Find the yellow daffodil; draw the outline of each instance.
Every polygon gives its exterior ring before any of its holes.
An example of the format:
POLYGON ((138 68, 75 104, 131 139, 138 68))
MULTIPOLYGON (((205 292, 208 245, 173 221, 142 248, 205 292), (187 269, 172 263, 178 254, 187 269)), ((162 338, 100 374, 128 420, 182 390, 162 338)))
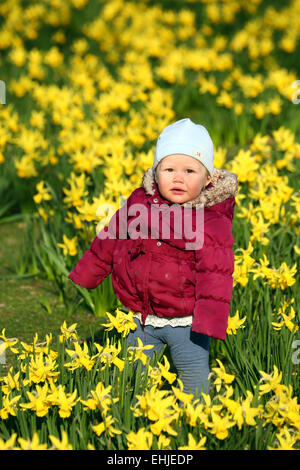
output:
POLYGON ((99 436, 104 432, 108 432, 109 436, 113 437, 116 434, 122 434, 122 431, 113 427, 113 425, 116 421, 116 419, 109 415, 104 415, 103 418, 103 422, 97 425, 93 425, 92 428, 95 433, 99 436))
POLYGON ((83 228, 83 225, 81 215, 72 213, 69 210, 67 213, 67 217, 65 218, 66 222, 73 224, 74 228, 78 230, 83 228))
POLYGON ((43 111, 39 111, 33 110, 31 114, 30 120, 30 124, 35 127, 42 130, 43 128, 44 130, 45 122, 45 116, 43 111))
POLYGON ((50 66, 54 68, 58 67, 60 65, 63 63, 63 55, 55 45, 54 47, 50 48, 45 55, 44 60, 45 63, 50 66))
POLYGON ((263 245, 268 245, 269 243, 269 239, 265 236, 269 231, 270 223, 264 221, 262 214, 258 211, 257 215, 253 215, 250 220, 251 225, 252 223, 250 241, 253 245, 256 241, 263 245))
POLYGON ((281 320, 278 322, 272 322, 272 324, 275 330, 281 330, 282 327, 285 326, 290 330, 288 331, 294 332, 298 330, 299 326, 295 324, 292 320, 296 317, 295 309, 291 306, 289 315, 282 312, 280 314, 281 320))
MULTIPOLYGON (((293 208, 293 212, 291 215, 291 221, 293 225, 296 225, 299 220, 300 216, 300 195, 295 194, 291 196, 291 205, 293 208)), ((299 233, 298 229, 296 229, 296 233, 299 233)))
POLYGON ((78 150, 72 154, 71 159, 74 169, 78 172, 85 172, 89 174, 102 163, 102 158, 98 156, 95 149, 91 147, 88 151, 86 150, 78 150))
POLYGON ((47 414, 52 403, 48 396, 49 387, 47 383, 42 387, 37 384, 35 392, 27 391, 27 396, 30 402, 26 403, 20 403, 20 407, 24 409, 30 409, 35 411, 38 417, 42 417, 47 414))
POLYGON ((183 392, 183 385, 182 381, 178 378, 177 380, 179 387, 179 388, 172 386, 172 390, 176 398, 185 404, 191 402, 194 396, 192 393, 187 393, 183 392))
POLYGON ((268 135, 263 135, 259 133, 254 136, 254 137, 250 146, 250 148, 254 153, 256 158, 260 161, 265 157, 269 157, 271 150, 270 139, 268 135))
POLYGON ((49 212, 45 211, 43 207, 38 207, 37 210, 37 215, 39 215, 44 222, 46 224, 47 224, 49 219, 49 215, 53 215, 53 211, 50 210, 49 212))
POLYGON ((300 409, 300 405, 298 402, 297 397, 293 397, 293 390, 290 384, 288 387, 282 384, 278 384, 274 390, 274 394, 267 402, 263 413, 265 425, 270 422, 277 427, 280 428, 286 425, 291 427, 299 432, 300 426, 300 420, 299 415, 300 409))
POLYGON ((280 113, 281 111, 282 105, 282 101, 279 97, 275 97, 275 98, 269 100, 267 104, 268 109, 271 114, 275 114, 276 115, 280 113))
POLYGON ((17 433, 13 433, 5 442, 1 437, 0 440, 0 450, 13 450, 16 448, 14 447, 17 436, 17 433))
POLYGON ((153 440, 153 436, 151 432, 147 431, 146 431, 144 427, 142 427, 136 432, 130 431, 126 436, 127 443, 128 447, 128 450, 151 450, 153 440))
POLYGON ((295 443, 296 445, 297 439, 296 435, 291 432, 292 431, 286 428, 285 428, 281 430, 280 431, 280 432, 276 434, 277 440, 277 446, 275 447, 268 446, 268 450, 298 450, 294 447, 295 443))
POLYGON ((69 208, 73 206, 77 208, 83 206, 83 199, 88 193, 85 187, 87 183, 87 180, 84 173, 77 177, 72 171, 70 178, 66 179, 70 186, 71 189, 63 188, 63 192, 67 195, 64 199, 64 204, 65 202, 69 208))
POLYGON ((235 415, 235 413, 239 410, 240 406, 239 402, 234 400, 229 397, 232 397, 234 391, 232 386, 226 386, 226 390, 224 394, 220 395, 218 397, 220 401, 227 409, 230 413, 231 415, 235 415))
POLYGON ((178 450, 203 450, 207 449, 204 446, 204 445, 207 439, 208 438, 204 437, 200 434, 200 439, 198 443, 197 443, 195 438, 194 437, 191 433, 188 433, 188 444, 185 446, 180 446, 179 445, 178 450))
POLYGON ((16 47, 10 51, 10 59, 15 65, 19 67, 23 67, 25 63, 26 59, 26 50, 22 47, 16 47))
POLYGON ((33 177, 38 176, 37 170, 36 170, 32 156, 28 155, 24 155, 21 159, 15 161, 14 164, 17 170, 17 173, 20 178, 29 178, 33 177))
POLYGON ((216 147, 214 155, 214 164, 215 168, 220 168, 224 167, 225 164, 226 166, 226 159, 227 149, 224 147, 219 147, 221 146, 217 147, 216 147))
POLYGON ((20 385, 19 381, 20 375, 20 371, 16 372, 13 376, 13 367, 10 367, 8 374, 6 376, 0 377, 0 384, 2 381, 3 385, 1 387, 2 392, 7 395, 13 390, 20 390, 20 385))
POLYGON ((27 384, 44 382, 50 378, 54 380, 57 380, 59 374, 56 370, 58 366, 53 360, 50 356, 46 356, 43 352, 38 352, 31 357, 29 364, 24 364, 21 369, 23 372, 28 371, 28 378, 23 381, 27 384))
POLYGON ((39 150, 46 150, 48 146, 45 139, 37 129, 29 129, 24 126, 22 126, 19 134, 16 140, 16 145, 21 148, 27 156, 32 155, 33 157, 37 154, 39 150))
POLYGON ((50 393, 49 399, 53 405, 57 405, 59 408, 59 416, 62 418, 68 418, 71 414, 72 409, 76 404, 80 400, 77 397, 77 390, 75 389, 73 393, 65 393, 65 387, 59 385, 57 390, 53 389, 51 395, 50 393))
POLYGON ((246 316, 240 319, 239 315, 239 311, 237 310, 235 315, 233 317, 231 316, 230 315, 228 319, 227 334, 231 335, 236 333, 239 328, 244 328, 245 326, 243 325, 246 320, 246 316))
POLYGON ((18 354, 18 358, 23 360, 28 357, 38 355, 43 353, 44 355, 48 357, 48 356, 53 360, 55 360, 58 354, 57 352, 50 348, 51 343, 53 338, 52 339, 52 334, 48 335, 46 335, 46 341, 45 341, 41 343, 37 341, 39 341, 38 334, 36 333, 32 344, 28 344, 23 341, 21 341, 21 345, 23 349, 23 351, 18 354))
POLYGON ((164 431, 170 435, 175 436, 177 436, 177 432, 174 430, 172 425, 175 419, 174 416, 163 415, 165 416, 160 416, 160 418, 156 420, 153 424, 150 425, 150 429, 153 434, 157 436, 161 435, 162 431, 164 431))
POLYGON ((249 426, 256 426, 257 424, 254 418, 260 415, 262 411, 262 407, 252 407, 251 404, 253 400, 253 394, 249 391, 247 391, 247 398, 241 402, 233 414, 233 417, 239 429, 241 429, 242 425, 245 424, 249 426))
POLYGON ((152 367, 149 363, 148 368, 148 386, 150 387, 155 385, 156 386, 160 386, 160 385, 162 382, 162 376, 159 367, 155 366, 156 367, 152 367))
POLYGON ((172 435, 178 435, 171 426, 171 423, 177 418, 177 413, 174 408, 175 400, 173 396, 169 394, 169 392, 165 390, 158 390, 154 385, 150 390, 146 390, 145 395, 137 395, 137 399, 139 400, 139 406, 142 413, 155 423, 151 429, 152 433, 159 435, 162 429, 172 435))
POLYGON ((243 104, 241 103, 236 103, 234 106, 234 111, 236 115, 241 115, 243 112, 243 104))
POLYGON ((239 283, 244 287, 248 282, 248 277, 250 273, 255 262, 254 258, 250 256, 253 251, 253 246, 250 241, 248 244, 248 248, 246 249, 239 248, 235 251, 235 265, 233 276, 234 280, 234 284, 239 283), (241 252, 243 253, 240 255, 236 254, 236 253, 241 252))
POLYGON ((8 418, 10 416, 8 415, 16 416, 16 405, 19 400, 20 400, 21 396, 22 395, 18 395, 11 397, 9 395, 5 395, 2 399, 2 408, 0 408, 0 418, 4 420, 8 418))
POLYGON ((274 364, 273 368, 273 372, 269 374, 263 371, 259 371, 262 376, 260 380, 261 385, 259 387, 259 392, 260 396, 269 392, 276 389, 280 383, 282 378, 282 372, 279 372, 277 367, 274 364))
POLYGON ((98 409, 100 410, 102 414, 106 415, 112 403, 118 401, 118 398, 112 398, 111 394, 112 390, 112 386, 105 387, 102 382, 98 382, 96 388, 90 392, 91 397, 88 397, 86 401, 81 399, 81 402, 87 407, 84 409, 89 409, 93 410, 98 409))
POLYGON ((222 363, 219 359, 215 359, 219 365, 219 367, 213 367, 212 370, 215 374, 216 378, 213 383, 215 384, 217 392, 219 392, 222 385, 223 384, 228 384, 232 383, 235 378, 236 377, 232 374, 228 374, 225 369, 224 365, 222 363))
POLYGON ((216 100, 217 104, 226 108, 232 108, 234 105, 233 96, 229 93, 227 91, 223 90, 217 98, 216 100))
POLYGON ((263 259, 259 260, 261 264, 257 268, 253 269, 254 274, 253 279, 260 277, 266 278, 268 284, 273 288, 279 287, 283 290, 290 286, 294 285, 297 280, 293 277, 297 271, 296 262, 290 269, 285 262, 281 263, 280 267, 278 269, 274 268, 268 268, 269 261, 267 259, 265 254, 263 254, 263 259))
POLYGON ((242 75, 238 81, 239 86, 240 86, 245 97, 255 98, 264 90, 263 77, 264 76, 257 74, 259 75, 242 75))
POLYGON ((40 204, 43 201, 48 201, 52 199, 52 197, 47 188, 44 187, 45 183, 44 181, 40 181, 36 186, 37 192, 38 190, 37 194, 34 195, 33 198, 36 204, 40 204))
POLYGON ((158 366, 160 370, 162 376, 167 380, 169 384, 172 384, 176 379, 178 374, 169 372, 170 366, 170 364, 166 356, 164 354, 163 358, 164 362, 164 366, 162 363, 158 362, 158 366))
POLYGON ((144 346, 141 339, 137 337, 137 340, 138 346, 129 346, 128 349, 129 355, 129 359, 135 361, 140 360, 144 366, 146 364, 148 356, 142 351, 148 350, 153 348, 153 345, 150 345, 144 346))
MULTIPOLYGON (((205 399, 205 402, 200 404, 188 402, 185 403, 184 408, 185 419, 190 426, 195 427, 199 422, 207 429, 208 424, 210 415, 211 407, 211 403, 205 399)), ((205 398, 205 393, 201 396, 205 398)), ((221 404, 220 408, 221 410, 222 406, 221 404)))
POLYGON ((94 343, 98 351, 98 353, 93 357, 95 358, 99 356, 100 357, 100 361, 104 364, 103 369, 107 368, 105 367, 110 367, 111 364, 114 364, 121 372, 124 368, 125 362, 121 359, 118 356, 121 351, 121 345, 119 340, 117 347, 115 344, 110 343, 110 341, 108 337, 106 343, 105 347, 103 347, 96 343, 94 343))
POLYGON ((30 77, 26 75, 21 75, 18 80, 15 79, 11 80, 10 85, 11 90, 18 98, 22 97, 32 90, 33 83, 30 77))
POLYGON ((70 255, 71 256, 76 256, 77 252, 77 246, 78 240, 77 236, 73 237, 72 239, 68 239, 66 235, 64 233, 63 238, 63 243, 57 243, 57 245, 63 249, 63 252, 64 256, 70 255))
MULTIPOLYGON (((85 200, 81 206, 77 208, 78 211, 81 217, 81 220, 84 221, 89 222, 96 221, 98 220, 99 202, 95 197, 92 204, 85 200)), ((112 211, 111 216, 114 215, 112 211)))
POLYGON ((217 439, 223 440, 227 438, 229 433, 228 434, 228 429, 234 426, 235 422, 231 420, 230 416, 220 416, 220 414, 215 412, 212 409, 211 414, 211 421, 207 425, 211 433, 216 435, 217 439))
POLYGON ((0 344, 0 355, 7 349, 9 349, 12 353, 16 354, 19 352, 17 348, 13 347, 18 343, 18 339, 16 338, 7 338, 5 335, 6 329, 4 328, 0 336, 1 341, 0 344))
POLYGON ((275 140, 277 148, 282 151, 290 150, 293 148, 294 144, 295 136, 293 132, 289 129, 283 127, 285 126, 280 126, 279 129, 273 131, 272 134, 275 140))
POLYGON ((167 437, 163 434, 161 433, 158 438, 158 440, 157 444, 158 450, 170 450, 170 446, 169 448, 171 442, 171 438, 167 437))
POLYGON ((210 93, 211 95, 215 95, 218 93, 219 89, 217 85, 216 84, 215 77, 213 77, 209 80, 208 80, 203 77, 199 82, 200 86, 199 91, 201 94, 210 93))
POLYGON ((49 438, 52 443, 53 447, 50 449, 59 450, 73 450, 73 449, 72 445, 68 442, 68 436, 65 430, 62 430, 62 437, 61 442, 57 437, 53 435, 49 435, 49 438))
POLYGON ((31 440, 20 437, 18 438, 18 442, 21 450, 47 450, 47 444, 41 444, 39 440, 39 437, 36 431, 33 435, 31 440))
POLYGON ((106 331, 110 331, 114 328, 119 332, 117 333, 122 333, 122 337, 126 337, 131 330, 135 330, 137 327, 133 319, 133 313, 134 312, 130 311, 127 313, 122 312, 120 309, 116 309, 116 316, 113 315, 108 312, 105 313, 108 317, 110 321, 110 323, 100 325, 106 327, 106 331))
POLYGON ((78 337, 76 329, 77 325, 77 323, 74 323, 67 327, 66 321, 64 321, 60 328, 62 334, 59 336, 60 342, 64 342, 64 340, 68 340, 70 339, 76 341, 78 341, 78 337))
POLYGON ((257 178, 257 173, 259 165, 255 157, 250 150, 239 150, 237 155, 233 159, 230 163, 229 168, 230 166, 230 171, 234 172, 237 176, 240 183, 246 182, 247 181, 251 183, 257 178))
POLYGON ((89 356, 88 347, 86 342, 85 341, 82 348, 77 342, 74 342, 74 350, 66 349, 66 353, 71 357, 72 361, 66 363, 63 365, 71 370, 74 370, 80 367, 84 367, 85 369, 89 370, 93 367, 95 360, 89 356))

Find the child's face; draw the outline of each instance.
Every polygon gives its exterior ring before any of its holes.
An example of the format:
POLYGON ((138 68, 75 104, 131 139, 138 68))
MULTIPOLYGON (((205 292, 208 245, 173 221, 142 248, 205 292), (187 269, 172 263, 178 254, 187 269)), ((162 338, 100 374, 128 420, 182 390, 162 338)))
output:
POLYGON ((190 156, 182 154, 173 154, 164 158, 160 163, 156 173, 156 180, 160 192, 163 197, 173 203, 184 203, 194 199, 200 194, 204 186, 207 186, 211 180, 211 177, 207 175, 206 169, 202 163, 190 156))

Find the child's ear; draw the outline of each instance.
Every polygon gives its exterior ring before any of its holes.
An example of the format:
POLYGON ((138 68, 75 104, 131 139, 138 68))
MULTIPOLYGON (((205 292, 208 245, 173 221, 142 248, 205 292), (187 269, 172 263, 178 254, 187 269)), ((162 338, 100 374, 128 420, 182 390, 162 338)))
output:
POLYGON ((206 181, 205 187, 207 187, 210 183, 212 179, 210 175, 207 177, 207 183, 206 181))

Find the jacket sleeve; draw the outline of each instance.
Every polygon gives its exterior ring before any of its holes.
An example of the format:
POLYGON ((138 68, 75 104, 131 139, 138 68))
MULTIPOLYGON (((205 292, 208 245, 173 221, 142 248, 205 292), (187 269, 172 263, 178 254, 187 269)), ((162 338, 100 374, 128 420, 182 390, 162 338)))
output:
POLYGON ((100 239, 97 235, 89 247, 80 259, 73 270, 69 273, 68 278, 72 280, 76 284, 88 289, 96 288, 112 271, 112 262, 115 240, 113 239, 100 239))
POLYGON ((70 279, 76 284, 88 289, 96 288, 112 271, 113 267, 113 256, 116 242, 118 238, 123 238, 127 236, 127 223, 126 212, 133 198, 135 191, 134 191, 122 207, 114 214, 109 223, 108 226, 104 227, 94 239, 89 248, 80 259, 73 270, 69 273, 68 278, 70 279), (120 214, 125 215, 125 218, 122 217, 122 236, 120 233, 120 214), (108 236, 108 231, 110 235, 108 236))
POLYGON ((215 338, 224 340, 226 337, 226 333, 230 308, 230 303, 232 295, 234 263, 234 254, 232 248, 234 241, 232 234, 232 220, 225 216, 220 214, 215 214, 206 221, 205 230, 204 243, 202 248, 195 251, 196 271, 196 284, 195 295, 196 295, 192 329, 195 332, 202 333, 215 338))

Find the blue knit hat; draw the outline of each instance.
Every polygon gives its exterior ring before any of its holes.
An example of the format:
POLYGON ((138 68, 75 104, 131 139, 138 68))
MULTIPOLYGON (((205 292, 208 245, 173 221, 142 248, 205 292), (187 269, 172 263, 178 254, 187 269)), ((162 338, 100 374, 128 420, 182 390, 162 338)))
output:
POLYGON ((214 165, 213 167, 214 152, 214 148, 212 140, 208 132, 204 126, 192 122, 189 118, 184 118, 164 128, 157 140, 154 162, 152 167, 153 175, 154 176, 155 169, 160 161, 165 157, 172 154, 184 154, 192 157, 200 161, 207 169, 211 177, 213 177, 214 165))

